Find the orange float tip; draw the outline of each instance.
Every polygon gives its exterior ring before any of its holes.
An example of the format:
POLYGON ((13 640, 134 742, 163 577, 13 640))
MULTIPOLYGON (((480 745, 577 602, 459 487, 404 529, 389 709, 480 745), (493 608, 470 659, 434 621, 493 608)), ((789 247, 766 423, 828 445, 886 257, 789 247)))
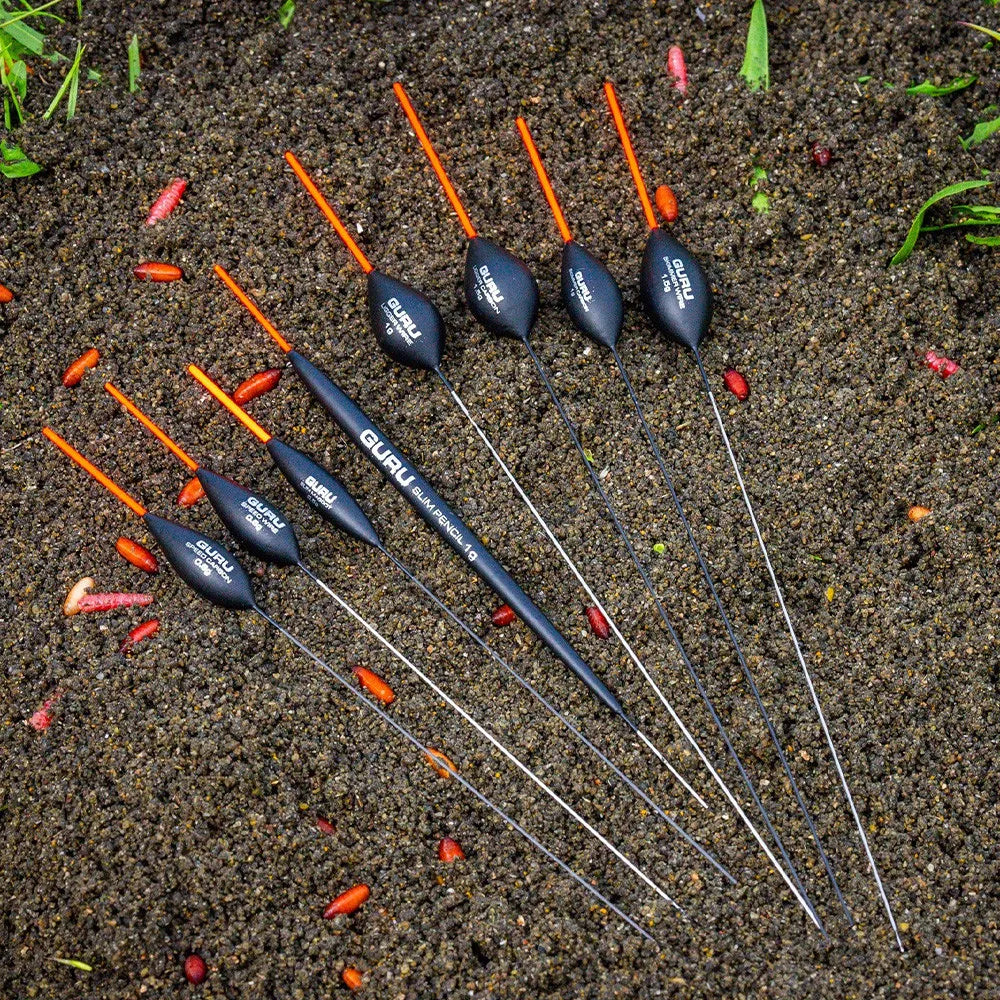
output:
POLYGON ((42 429, 42 434, 69 458, 134 512, 137 516, 142 517, 148 512, 139 502, 116 484, 58 434, 45 425, 42 429))
POLYGON ((393 84, 393 90, 447 197, 458 217, 468 239, 474 239, 477 234, 463 205, 421 123, 401 83, 398 81, 393 84))
POLYGON ((326 217, 348 249, 366 274, 373 272, 373 266, 346 228, 295 155, 290 151, 286 151, 284 155, 286 160, 321 211, 326 217))
POLYGON ((568 243, 572 239, 570 230, 549 179, 548 175, 524 118, 518 116, 516 123, 520 136, 529 156, 549 206, 564 242, 568 243))
POLYGON ((134 417, 192 472, 197 471, 199 465, 132 401, 122 393, 110 382, 105 382, 104 388, 124 409, 134 417))
POLYGON ((187 368, 188 373, 197 381, 222 405, 227 409, 252 433, 265 445, 273 436, 266 431, 236 403, 203 371, 196 365, 190 364, 187 368))
POLYGON ((214 265, 214 272, 223 282, 244 307, 272 338, 283 352, 287 353, 292 350, 292 346, 277 330, 263 314, 253 301, 221 265, 214 265))
POLYGON ((626 158, 648 226, 652 230, 659 228, 651 202, 639 168, 617 96, 613 84, 607 80, 604 84, 604 91, 615 126, 620 138, 626 158))

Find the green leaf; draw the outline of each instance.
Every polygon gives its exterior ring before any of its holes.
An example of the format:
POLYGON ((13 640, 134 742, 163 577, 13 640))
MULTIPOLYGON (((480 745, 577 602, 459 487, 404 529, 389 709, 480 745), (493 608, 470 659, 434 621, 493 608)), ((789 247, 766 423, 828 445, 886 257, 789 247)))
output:
POLYGON ((584 455, 588 463, 592 465, 594 464, 594 457, 592 453, 589 449, 584 449, 584 455))
POLYGON ((935 97, 946 96, 964 89, 974 83, 977 79, 976 75, 970 74, 956 77, 951 83, 939 86, 927 81, 921 84, 908 87, 905 92, 909 95, 917 95, 935 97))
POLYGON ((869 75, 865 75, 858 78, 857 81, 860 84, 866 84, 873 78, 869 75))
POLYGON ((70 90, 71 96, 67 111, 67 120, 71 119, 75 113, 77 89, 78 87, 81 58, 85 47, 78 42, 75 58, 60 87, 47 110, 43 115, 43 119, 49 119, 58 106, 66 92, 70 90))
POLYGON ((92 966, 82 961, 73 959, 53 958, 52 961, 65 965, 84 972, 92 972, 93 970, 92 966))
POLYGON ((894 266, 906 260, 911 254, 919 237, 924 217, 927 211, 940 201, 966 191, 982 187, 990 184, 991 180, 978 180, 964 181, 949 185, 934 194, 922 205, 914 219, 904 243, 890 261, 890 266, 894 266))
POLYGON ((745 55, 740 74, 746 81, 752 91, 769 88, 770 84, 768 50, 768 33, 766 15, 763 0, 755 0, 751 13, 750 22, 747 37, 745 55))
POLYGON ((766 214, 770 212, 770 198, 765 192, 759 191, 754 194, 751 205, 754 210, 761 214, 766 214))
POLYGON ((985 34, 996 41, 1000 41, 1000 32, 975 24, 969 22, 959 21, 958 23, 963 26, 967 27, 985 34))
POLYGON ((41 166, 28 158, 18 145, 9 145, 4 141, 0 139, 0 174, 9 178, 18 178, 31 176, 41 170, 41 166))
POLYGON ((665 554, 665 545, 662 543, 655 543, 653 546, 653 551, 659 555, 665 554))
POLYGON ((979 236, 969 233, 965 237, 968 242, 978 245, 991 246, 1000 246, 1000 235, 990 236, 979 236))
POLYGON ((129 93, 135 93, 139 88, 139 80, 141 69, 141 65, 138 38, 134 33, 128 47, 129 93))
POLYGON ((88 81, 98 82, 102 80, 102 74, 96 70, 89 68, 87 71, 87 77, 88 81))
POLYGON ((1000 131, 1000 116, 995 119, 978 123, 975 127, 972 134, 967 139, 960 139, 962 147, 967 151, 981 144, 991 136, 1000 131))
POLYGON ((44 36, 35 29, 24 23, 18 22, 8 22, 0 26, 0 30, 20 46, 22 51, 28 51, 35 55, 42 55, 44 48, 44 36))
POLYGON ((284 0, 279 9, 277 14, 278 20, 282 28, 287 29, 289 26, 294 16, 296 7, 295 0, 284 0))

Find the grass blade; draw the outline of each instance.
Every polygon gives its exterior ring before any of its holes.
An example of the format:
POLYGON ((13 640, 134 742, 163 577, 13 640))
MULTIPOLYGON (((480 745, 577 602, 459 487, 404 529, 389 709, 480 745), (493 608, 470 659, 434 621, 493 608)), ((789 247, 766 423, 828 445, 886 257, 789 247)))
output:
POLYGON ((985 34, 994 40, 1000 42, 1000 32, 972 23, 963 21, 959 21, 958 24, 967 27, 985 34))
POLYGON ((65 965, 84 972, 92 972, 93 970, 92 966, 82 961, 73 959, 51 958, 52 961, 65 965))
POLYGON ((955 77, 950 83, 938 86, 929 81, 906 88, 906 93, 911 96, 916 95, 934 97, 946 96, 962 90, 976 82, 978 76, 971 74, 955 77))
POLYGON ((60 103, 67 91, 71 89, 71 101, 68 105, 67 120, 74 116, 76 103, 76 93, 78 86, 81 59, 84 49, 82 44, 78 43, 75 58, 60 87, 47 110, 43 115, 43 119, 49 119, 60 103))
POLYGON ((1000 117, 991 120, 980 122, 976 125, 972 133, 968 138, 960 139, 962 147, 967 151, 978 146, 1000 130, 1000 117))
POLYGON ((968 242, 978 245, 991 246, 1000 246, 1000 235, 994 236, 979 236, 969 233, 965 237, 968 242))
POLYGON ((753 92, 762 88, 766 90, 770 88, 767 20, 763 0, 755 0, 751 14, 746 44, 745 57, 740 72, 753 92))
POLYGON ((932 207, 940 201, 966 191, 987 186, 993 182, 988 179, 983 179, 959 182, 949 185, 934 194, 922 205, 913 221, 904 243, 890 261, 890 267, 903 262, 911 255, 920 235, 925 214, 932 207))
POLYGON ((279 9, 277 15, 278 21, 282 28, 287 29, 289 26, 294 16, 296 8, 295 0, 284 0, 279 9))
POLYGON ((139 79, 141 71, 141 66, 139 46, 137 34, 133 34, 132 38, 128 47, 128 61, 129 93, 135 93, 139 88, 139 79))

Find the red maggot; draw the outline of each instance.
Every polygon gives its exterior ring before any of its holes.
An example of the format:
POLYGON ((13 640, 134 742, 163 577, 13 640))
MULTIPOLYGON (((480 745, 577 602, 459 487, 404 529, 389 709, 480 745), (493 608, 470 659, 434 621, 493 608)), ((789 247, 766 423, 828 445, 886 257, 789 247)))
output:
POLYGON ((595 606, 590 606, 585 609, 587 618, 592 632, 601 639, 607 639, 610 635, 610 628, 606 618, 599 608, 595 606))
POLYGON ((254 374, 241 383, 232 394, 233 401, 242 406, 254 399, 274 389, 277 385, 281 376, 281 369, 272 368, 254 374))
POLYGON ((683 50, 678 46, 671 46, 668 51, 667 60, 667 67, 670 74, 675 78, 673 87, 681 93, 686 94, 688 82, 688 77, 683 50))
POLYGON ((116 550, 121 556, 133 565, 152 575, 158 572, 158 563, 153 553, 140 544, 126 537, 122 536, 116 540, 116 550))
POLYGON ((153 596, 148 594, 120 592, 86 594, 78 601, 78 611, 82 613, 98 613, 125 608, 147 606, 153 602, 153 596))
POLYGON ((182 270, 178 267, 169 263, 157 262, 145 262, 135 267, 133 273, 138 280, 157 282, 169 282, 180 280, 183 276, 182 270))
POLYGON ((958 371, 960 366, 955 362, 944 356, 940 356, 930 350, 926 352, 925 359, 926 365, 938 374, 943 379, 947 379, 958 371))
POLYGON ((163 220, 172 213, 178 204, 187 186, 186 180, 176 177, 158 197, 151 207, 145 222, 145 226, 151 226, 163 220))
POLYGON ((338 915, 354 913, 370 896, 369 887, 365 884, 358 884, 342 893, 326 906, 323 915, 326 920, 338 915))
POLYGON ((677 220, 679 213, 678 202, 676 196, 672 190, 668 185, 664 184, 657 187, 654 197, 655 203, 658 210, 665 221, 669 223, 673 223, 677 220))
POLYGON ((185 485, 182 489, 177 500, 178 504, 183 507, 190 507, 205 496, 204 490, 201 483, 197 477, 193 477, 185 485))
POLYGON ((0 305, 4 305, 9 303, 13 300, 14 296, 12 291, 4 285, 0 284, 0 305))
POLYGON ((99 351, 92 347, 69 365, 62 377, 62 384, 66 387, 73 387, 80 383, 85 372, 98 364, 100 357, 99 351))
POLYGON ((749 387, 746 378, 739 372, 734 369, 727 369, 724 374, 724 382, 727 389, 741 402, 747 399, 749 392, 749 387))
POLYGON ((121 644, 119 650, 122 655, 127 655, 139 643, 155 634, 160 629, 160 623, 158 619, 151 619, 137 626, 131 630, 121 644))
POLYGON ((516 619, 516 615, 509 605, 503 604, 492 613, 491 618, 492 624, 496 627, 502 627, 512 624, 516 619))

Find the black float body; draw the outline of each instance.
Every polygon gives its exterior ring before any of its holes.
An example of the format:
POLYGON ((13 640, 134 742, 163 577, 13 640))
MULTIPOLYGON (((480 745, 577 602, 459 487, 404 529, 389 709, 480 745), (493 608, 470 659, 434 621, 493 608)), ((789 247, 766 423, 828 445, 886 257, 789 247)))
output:
POLYGON ((608 269, 598 258, 574 241, 569 239, 563 246, 561 285, 563 302, 574 324, 587 336, 599 345, 609 348, 615 347, 623 326, 624 308, 620 288, 608 269))
POLYGON ((412 287, 375 269, 368 274, 367 296, 370 321, 378 343, 383 352, 397 362, 414 368, 433 371, 440 365, 444 344, 444 323, 438 310, 430 299, 412 287))
POLYGON ((383 544, 373 525, 341 482, 311 458, 276 438, 271 437, 266 446, 268 451, 276 465, 295 490, 326 521, 360 542, 381 550, 383 544))
POLYGON ((658 228, 651 231, 645 249, 641 271, 641 289, 643 301, 649 315, 660 332, 696 352, 708 329, 712 314, 712 296, 706 275, 697 261, 674 237, 658 228))
POLYGON ((490 332, 496 335, 524 340, 528 337, 536 320, 539 304, 539 295, 537 283, 527 266, 512 253, 490 240, 477 236, 469 241, 466 258, 464 284, 467 303, 475 318, 490 332))
POLYGON ((473 532, 437 493, 408 458, 394 446, 385 434, 340 387, 314 365, 294 350, 285 355, 305 386, 323 406, 351 441, 415 510, 422 519, 458 554, 460 558, 500 596, 555 655, 580 678, 600 701, 617 714, 629 721, 618 699, 528 596, 473 532))
POLYGON ((236 558, 219 543, 189 528, 147 512, 142 519, 163 550, 169 562, 178 574, 192 589, 215 605, 232 610, 256 610, 256 603, 249 577, 236 558))
POLYGON ((196 475, 214 509, 229 531, 244 548, 257 558, 281 566, 297 565, 301 557, 295 531, 285 514, 271 502, 220 475, 202 467, 197 470, 196 475))

